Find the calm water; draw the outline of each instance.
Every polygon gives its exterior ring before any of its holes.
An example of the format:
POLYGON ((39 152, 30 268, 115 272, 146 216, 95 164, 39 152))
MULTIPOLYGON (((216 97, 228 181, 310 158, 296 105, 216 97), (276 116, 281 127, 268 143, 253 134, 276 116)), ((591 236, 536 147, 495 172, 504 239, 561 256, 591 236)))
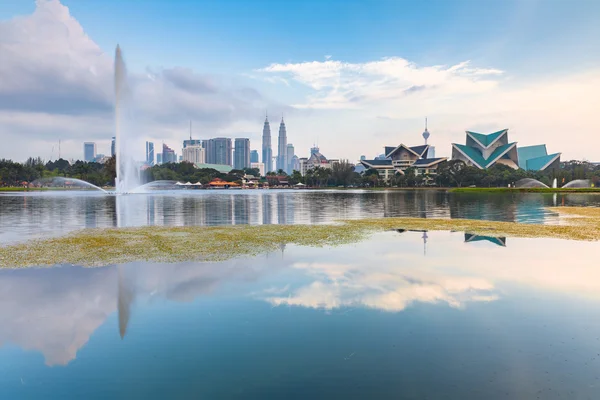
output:
POLYGON ((448 232, 391 232, 377 234, 369 240, 358 244, 322 249, 289 246, 268 255, 219 263, 146 264, 142 263, 97 268, 63 267, 0 271, 0 399, 130 398, 281 399, 383 398, 396 399, 600 399, 600 270, 596 261, 600 243, 557 240, 503 238, 495 240, 448 232))
POLYGON ((309 191, 271 190, 223 191, 194 191, 145 195, 111 196, 81 192, 36 193, 22 194, 0 194, 0 243, 7 243, 62 234, 82 228, 155 225, 183 225, 328 223, 338 219, 405 216, 425 218, 471 218, 538 223, 554 223, 557 218, 543 207, 555 205, 589 205, 600 206, 600 195, 590 194, 453 194, 440 191, 392 191, 384 192, 362 191, 309 191))

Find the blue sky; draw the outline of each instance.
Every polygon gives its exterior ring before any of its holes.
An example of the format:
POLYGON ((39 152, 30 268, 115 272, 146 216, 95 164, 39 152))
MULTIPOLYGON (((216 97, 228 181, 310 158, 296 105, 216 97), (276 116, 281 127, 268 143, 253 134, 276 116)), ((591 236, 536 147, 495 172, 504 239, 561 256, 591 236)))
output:
MULTIPOLYGON (((359 68, 385 58, 396 57, 422 68, 441 66, 448 68, 467 61, 472 69, 501 71, 494 79, 495 85, 489 85, 485 101, 493 101, 493 90, 518 91, 535 83, 547 88, 547 82, 555 83, 598 72, 600 25, 596 23, 600 10, 600 2, 589 0, 569 2, 561 0, 533 1, 428 1, 412 2, 396 0, 363 1, 351 0, 315 1, 253 1, 235 0, 213 1, 98 1, 64 0, 60 2, 89 37, 110 58, 117 42, 123 47, 130 72, 144 75, 149 70, 155 73, 172 68, 186 68, 200 76, 227 82, 228 87, 249 87, 261 94, 264 108, 272 109, 274 114, 285 112, 291 120, 287 127, 291 137, 304 148, 316 137, 331 146, 339 140, 328 129, 318 130, 327 125, 343 130, 337 120, 344 117, 344 107, 315 106, 307 97, 322 96, 320 83, 317 87, 298 77, 298 70, 282 69, 265 73, 264 69, 273 64, 301 67, 302 63, 326 61, 326 57, 359 68), (308 112, 300 111, 299 104, 310 104, 308 112)), ((360 128, 373 127, 372 135, 396 143, 404 139, 394 137, 394 132, 408 130, 417 132, 425 114, 430 115, 434 130, 447 129, 439 146, 462 140, 461 133, 466 129, 491 129, 504 122, 498 120, 482 121, 486 110, 482 109, 477 116, 462 111, 458 113, 431 105, 403 115, 395 126, 371 120, 381 115, 366 112, 372 103, 359 109, 364 116, 360 128), (457 137, 450 134, 455 123, 457 137)), ((234 117, 220 125, 206 124, 206 130, 227 135, 246 135, 254 139, 253 147, 258 149, 261 124, 234 117)), ((30 16, 37 7, 33 1, 5 0, 0 5, 0 21, 14 21, 15 16, 30 16)), ((416 99, 424 104, 463 98, 463 93, 458 87, 454 90, 416 99)), ((357 159, 360 151, 350 146, 338 154, 323 151, 329 156, 357 159)), ((166 129, 149 136, 152 140, 171 139, 166 129)), ((384 103, 377 110, 392 110, 401 104, 384 103)), ((480 72, 469 71, 469 81, 479 80, 480 72)), ((388 143, 383 142, 368 149, 371 154, 388 143)), ((516 126, 507 120, 500 128, 516 126)), ((593 157, 573 152, 572 157, 593 157)), ((437 88, 441 86, 440 79, 434 79, 437 88)), ((567 96, 576 95, 565 90, 567 96)))

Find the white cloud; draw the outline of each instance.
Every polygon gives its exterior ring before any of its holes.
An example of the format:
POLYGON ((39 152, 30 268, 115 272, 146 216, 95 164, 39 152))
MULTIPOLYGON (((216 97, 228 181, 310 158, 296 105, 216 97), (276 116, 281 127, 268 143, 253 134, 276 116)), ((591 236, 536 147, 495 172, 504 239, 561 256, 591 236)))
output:
POLYGON ((308 98, 306 102, 294 105, 300 108, 342 109, 347 108, 359 109, 369 102, 385 101, 409 95, 415 92, 426 90, 454 94, 476 93, 494 88, 498 83, 498 77, 503 72, 496 69, 473 68, 468 61, 451 66, 431 66, 421 67, 400 57, 389 57, 381 60, 363 63, 346 63, 328 58, 324 61, 281 64, 272 64, 258 71, 282 79, 288 77, 312 89, 316 92, 308 98))
MULTIPOLYGON (((37 0, 33 14, 0 22, 0 134, 3 138, 24 137, 29 139, 31 145, 0 149, 0 157, 23 159, 30 155, 41 155, 49 159, 51 146, 63 139, 62 154, 68 157, 81 157, 83 141, 95 140, 102 152, 107 153, 114 128, 113 111, 113 54, 107 54, 87 35, 79 22, 70 15, 69 9, 57 0, 37 0)), ((145 133, 140 136, 140 142, 147 139, 164 140, 177 149, 187 133, 188 121, 193 119, 195 130, 218 135, 218 131, 238 121, 255 120, 259 123, 263 110, 273 103, 256 90, 221 76, 202 74, 192 70, 175 66, 158 70, 131 72, 129 78, 133 93, 132 109, 135 120, 135 129, 145 133)), ((143 152, 143 145, 139 145, 139 153, 143 152)))

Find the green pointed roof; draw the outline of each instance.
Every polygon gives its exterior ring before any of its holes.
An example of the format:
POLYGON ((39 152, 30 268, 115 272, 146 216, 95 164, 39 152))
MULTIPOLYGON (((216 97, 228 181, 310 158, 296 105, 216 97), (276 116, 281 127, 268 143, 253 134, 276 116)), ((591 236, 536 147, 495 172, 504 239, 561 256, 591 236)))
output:
POLYGON ((507 133, 508 129, 505 129, 500 131, 489 134, 484 134, 468 131, 465 132, 475 140, 478 141, 482 145, 487 148, 501 136, 506 133, 507 133))
POLYGON ((465 145, 457 144, 452 145, 459 150, 481 168, 485 168, 486 162, 481 153, 477 149, 465 145))
POLYGON ((534 158, 531 158, 526 161, 525 169, 531 171, 538 171, 542 170, 557 157, 560 156, 560 153, 557 153, 534 158))
POLYGON ((544 157, 548 155, 547 152, 546 147, 543 143, 542 145, 524 146, 518 148, 519 167, 523 169, 527 169, 527 160, 535 158, 544 157))
POLYGON ((488 158, 487 157, 485 168, 489 167, 495 161, 505 154, 507 152, 514 146, 516 145, 516 141, 512 143, 508 143, 508 144, 497 147, 488 158))

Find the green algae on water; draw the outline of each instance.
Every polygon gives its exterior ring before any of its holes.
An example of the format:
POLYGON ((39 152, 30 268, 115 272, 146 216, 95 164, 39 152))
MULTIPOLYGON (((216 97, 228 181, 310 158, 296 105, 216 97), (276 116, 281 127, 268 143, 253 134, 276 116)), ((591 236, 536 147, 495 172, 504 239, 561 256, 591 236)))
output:
POLYGON ((376 232, 395 229, 462 231, 491 236, 554 238, 577 240, 600 240, 600 208, 574 207, 559 207, 549 209, 559 214, 564 223, 559 225, 540 225, 478 220, 453 219, 385 218, 348 220, 332 225, 250 225, 207 227, 200 226, 186 227, 162 227, 156 226, 132 228, 86 229, 57 238, 29 241, 24 243, 0 247, 0 267, 19 267, 69 264, 96 266, 145 260, 156 262, 205 261, 219 261, 242 256, 251 256, 275 250, 282 244, 292 244, 302 246, 333 246, 357 242, 376 232))

